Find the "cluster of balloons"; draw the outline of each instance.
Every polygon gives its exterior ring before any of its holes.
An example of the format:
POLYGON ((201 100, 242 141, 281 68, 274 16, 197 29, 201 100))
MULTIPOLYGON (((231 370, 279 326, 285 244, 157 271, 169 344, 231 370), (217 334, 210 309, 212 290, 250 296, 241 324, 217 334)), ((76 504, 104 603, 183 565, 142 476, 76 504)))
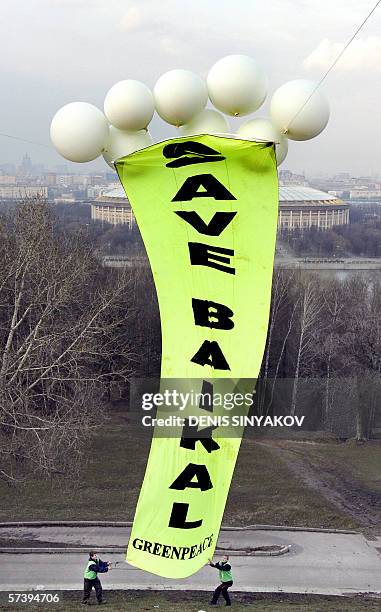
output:
MULTIPOLYGON (((114 160, 150 145, 153 141, 147 129, 155 112, 166 122, 177 127, 181 135, 214 134, 230 134, 231 130, 226 116, 240 117, 249 115, 261 107, 267 96, 267 80, 263 71, 253 58, 242 55, 232 55, 219 60, 210 70, 205 80, 195 73, 180 69, 172 70, 162 75, 155 84, 153 92, 144 84, 135 80, 124 80, 117 83, 107 93, 104 103, 104 113, 92 104, 77 102, 67 104, 58 111, 52 120, 50 132, 52 141, 57 151, 68 160, 76 162, 89 162, 101 155, 111 167, 114 160), (209 99, 215 108, 206 108, 209 99)), ((275 142, 278 166, 284 161, 288 150, 288 139, 300 141, 310 139, 318 135, 326 126, 329 118, 329 106, 324 96, 316 90, 315 83, 305 80, 294 80, 283 85, 275 91, 270 102, 270 118, 254 118, 242 124, 237 131, 237 137, 250 140, 262 140, 275 142)))

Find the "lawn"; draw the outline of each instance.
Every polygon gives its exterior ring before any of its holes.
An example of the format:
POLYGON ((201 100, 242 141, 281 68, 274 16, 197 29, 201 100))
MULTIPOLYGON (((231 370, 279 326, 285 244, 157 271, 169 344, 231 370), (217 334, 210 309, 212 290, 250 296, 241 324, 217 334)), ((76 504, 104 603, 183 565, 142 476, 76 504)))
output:
POLYGON ((270 446, 260 445, 251 440, 243 441, 224 517, 224 524, 232 525, 264 524, 352 529, 357 527, 357 523, 345 514, 341 513, 316 490, 308 486, 291 471, 270 446))
POLYGON ((381 440, 376 440, 358 444, 352 440, 343 443, 333 442, 324 442, 316 443, 308 441, 289 441, 273 442, 272 450, 277 451, 292 471, 302 477, 304 481, 323 493, 327 501, 335 503, 336 508, 341 508, 354 522, 358 522, 362 529, 375 533, 381 534, 381 480, 380 476, 381 454, 381 440))
MULTIPOLYGON (((233 599, 232 610, 240 611, 267 612, 326 612, 349 612, 361 610, 380 610, 380 601, 368 598, 344 598, 309 595, 275 594, 258 594, 232 593, 233 599)), ((218 608, 207 605, 211 594, 204 592, 172 592, 136 591, 116 591, 107 593, 108 605, 104 608, 117 612, 159 611, 166 612, 194 612, 201 611, 210 612, 218 608)), ((64 592, 62 603, 56 603, 49 606, 28 604, 28 610, 40 610, 71 611, 78 610, 81 599, 81 592, 64 592)), ((21 606, 12 606, 8 604, 0 607, 4 610, 19 610, 21 606)), ((94 606, 96 602, 93 594, 91 602, 94 606)))
POLYGON ((361 486, 370 492, 381 493, 381 440, 376 440, 363 444, 357 444, 352 441, 347 442, 343 444, 324 444, 312 445, 304 448, 299 446, 298 450, 302 452, 312 465, 329 470, 334 470, 337 475, 355 481, 361 486))
MULTIPOLYGON (((126 414, 122 412, 115 412, 111 419, 102 426, 88 451, 85 464, 78 479, 44 481, 38 478, 26 486, 10 487, 4 483, 0 484, 1 505, 0 520, 116 520, 125 521, 132 520, 145 468, 149 445, 149 440, 132 436, 128 426, 126 414)), ((359 524, 343 510, 339 510, 316 488, 306 485, 300 477, 287 466, 271 443, 262 444, 250 439, 244 439, 239 456, 230 492, 223 522, 227 525, 245 525, 254 523, 339 528, 356 528, 359 524)), ((332 464, 364 481, 364 486, 380 488, 379 470, 381 445, 354 447, 350 445, 331 442, 302 445, 306 460, 315 462, 322 471, 332 469, 332 464)))

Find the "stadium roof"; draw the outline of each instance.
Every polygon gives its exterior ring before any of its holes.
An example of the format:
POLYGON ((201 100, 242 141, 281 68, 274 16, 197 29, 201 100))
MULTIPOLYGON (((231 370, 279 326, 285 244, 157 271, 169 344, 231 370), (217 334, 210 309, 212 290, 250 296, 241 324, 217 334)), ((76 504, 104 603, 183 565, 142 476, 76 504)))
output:
MULTIPOLYGON (((286 185, 288 186, 279 185, 279 198, 280 202, 301 202, 326 201, 337 202, 338 198, 331 194, 308 187, 295 185, 286 185)), ((104 199, 126 199, 125 193, 122 187, 116 187, 100 196, 99 196, 98 200, 102 201, 104 199)))
POLYGON ((332 201, 337 200, 337 197, 331 194, 315 189, 308 187, 295 185, 287 186, 279 185, 279 196, 280 201, 328 201, 332 201))

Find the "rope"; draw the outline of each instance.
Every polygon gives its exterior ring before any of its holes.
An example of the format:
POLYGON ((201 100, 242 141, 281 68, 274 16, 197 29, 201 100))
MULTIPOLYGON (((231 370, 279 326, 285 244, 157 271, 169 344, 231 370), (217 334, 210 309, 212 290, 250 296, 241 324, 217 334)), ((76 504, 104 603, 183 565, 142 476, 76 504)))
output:
POLYGON ((314 94, 321 85, 328 75, 336 65, 350 45, 375 11, 380 4, 381 0, 378 0, 375 5, 345 45, 332 64, 321 78, 315 87, 310 95, 298 111, 291 120, 288 125, 285 129, 283 133, 286 134, 289 130, 290 127, 293 122, 305 107, 314 94))
POLYGON ((0 133, 0 136, 3 137, 23 142, 48 148, 52 148, 49 145, 35 141, 29 140, 16 136, 8 134, 2 133, 0 133))

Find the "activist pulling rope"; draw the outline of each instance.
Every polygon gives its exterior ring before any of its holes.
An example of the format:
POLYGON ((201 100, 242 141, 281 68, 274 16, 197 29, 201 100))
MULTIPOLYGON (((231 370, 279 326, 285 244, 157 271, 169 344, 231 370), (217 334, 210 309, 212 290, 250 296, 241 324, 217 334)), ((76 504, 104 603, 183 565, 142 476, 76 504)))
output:
POLYGON ((106 573, 112 569, 112 564, 108 562, 104 562, 100 559, 95 551, 90 551, 88 560, 85 567, 84 574, 84 587, 82 605, 88 605, 92 589, 94 588, 98 604, 102 604, 106 603, 103 597, 103 591, 101 583, 98 577, 98 573, 106 573))
POLYGON ((228 555, 225 555, 220 562, 215 563, 209 558, 209 566, 218 569, 219 575, 220 583, 215 590, 211 602, 210 600, 210 605, 217 605, 219 597, 221 594, 225 600, 227 606, 231 606, 231 600, 229 595, 228 590, 233 584, 232 570, 228 555))

